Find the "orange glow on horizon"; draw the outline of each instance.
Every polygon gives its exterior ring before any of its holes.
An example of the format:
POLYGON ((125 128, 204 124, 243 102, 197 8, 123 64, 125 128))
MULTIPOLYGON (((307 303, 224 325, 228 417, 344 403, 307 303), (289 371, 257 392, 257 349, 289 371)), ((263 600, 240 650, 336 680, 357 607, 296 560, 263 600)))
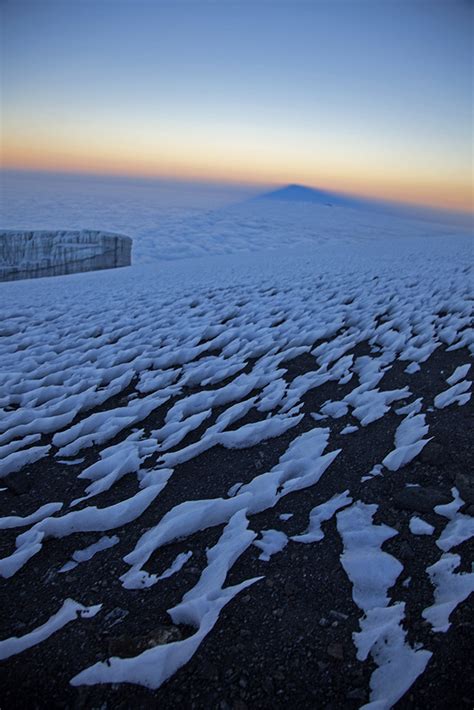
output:
POLYGON ((299 164, 269 159, 269 155, 262 155, 262 161, 256 156, 254 163, 247 154, 224 155, 218 151, 211 155, 203 148, 187 154, 183 151, 173 150, 173 146, 146 151, 142 145, 135 151, 122 143, 117 151, 108 142, 80 141, 69 143, 60 137, 53 142, 28 140, 23 135, 2 148, 2 165, 4 169, 87 174, 194 181, 217 182, 266 186, 296 183, 363 197, 470 213, 474 212, 472 184, 470 180, 456 181, 435 179, 431 175, 405 176, 395 169, 390 170, 375 166, 323 165, 318 168, 309 161, 299 164))

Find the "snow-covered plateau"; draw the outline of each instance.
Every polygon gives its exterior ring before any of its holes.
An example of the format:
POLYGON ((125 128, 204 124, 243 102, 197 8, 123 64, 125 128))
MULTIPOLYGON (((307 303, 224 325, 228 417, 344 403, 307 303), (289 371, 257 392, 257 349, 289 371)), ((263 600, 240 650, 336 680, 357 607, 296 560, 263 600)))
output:
POLYGON ((468 707, 474 696, 467 651, 473 640, 473 545, 474 481, 468 429, 472 423, 471 360, 474 350, 471 234, 461 228, 338 207, 258 201, 167 219, 169 229, 132 231, 130 219, 103 225, 133 235, 136 265, 123 269, 0 284, 0 470, 1 680, 7 707, 32 707, 53 697, 64 706, 227 708, 333 707, 468 707))

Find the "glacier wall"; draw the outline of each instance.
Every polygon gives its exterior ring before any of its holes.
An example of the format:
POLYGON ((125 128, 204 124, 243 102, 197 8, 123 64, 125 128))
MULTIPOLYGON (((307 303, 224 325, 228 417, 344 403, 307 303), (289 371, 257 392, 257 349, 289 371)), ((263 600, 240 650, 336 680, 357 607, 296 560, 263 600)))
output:
POLYGON ((0 281, 4 281, 51 276, 126 266, 131 265, 131 253, 132 241, 129 237, 117 234, 92 230, 70 231, 27 231, 5 230, 0 232, 0 281))

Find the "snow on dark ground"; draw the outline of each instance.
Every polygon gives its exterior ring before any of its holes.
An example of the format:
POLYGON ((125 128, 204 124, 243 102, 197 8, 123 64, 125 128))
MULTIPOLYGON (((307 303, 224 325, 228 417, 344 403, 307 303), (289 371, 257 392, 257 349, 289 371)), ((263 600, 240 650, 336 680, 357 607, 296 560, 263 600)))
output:
POLYGON ((317 707, 442 707, 472 705, 472 556, 474 490, 469 439, 472 416, 470 365, 473 350, 471 248, 468 234, 447 227, 320 205, 252 204, 179 217, 173 230, 138 236, 135 248, 139 264, 128 269, 1 284, 0 362, 1 600, 3 610, 0 647, 3 706, 138 707, 317 707))

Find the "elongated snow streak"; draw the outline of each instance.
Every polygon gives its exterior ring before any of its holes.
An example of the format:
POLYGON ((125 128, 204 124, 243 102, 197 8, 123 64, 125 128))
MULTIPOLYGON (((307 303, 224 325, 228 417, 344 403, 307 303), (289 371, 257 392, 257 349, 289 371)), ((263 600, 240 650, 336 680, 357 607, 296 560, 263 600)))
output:
POLYGON ((28 526, 48 517, 52 514, 58 512, 64 505, 58 501, 43 505, 34 512, 29 515, 24 517, 18 516, 9 516, 0 518, 0 529, 6 529, 10 528, 28 526))
POLYGON ((102 605, 100 604, 87 607, 71 599, 66 599, 63 603, 60 609, 43 624, 32 631, 20 637, 13 637, 0 641, 0 661, 22 652, 40 643, 62 628, 71 621, 78 618, 90 618, 96 615, 100 610, 102 605))
POLYGON ((76 550, 72 555, 72 560, 66 563, 58 572, 66 572, 75 568, 78 564, 89 561, 91 559, 98 553, 114 546, 119 542, 119 536, 102 536, 101 538, 87 547, 80 550, 76 550))
POLYGON ((173 561, 171 565, 160 575, 157 578, 157 580, 165 579, 175 574, 180 571, 193 554, 192 551, 189 551, 185 553, 179 553, 173 561))

